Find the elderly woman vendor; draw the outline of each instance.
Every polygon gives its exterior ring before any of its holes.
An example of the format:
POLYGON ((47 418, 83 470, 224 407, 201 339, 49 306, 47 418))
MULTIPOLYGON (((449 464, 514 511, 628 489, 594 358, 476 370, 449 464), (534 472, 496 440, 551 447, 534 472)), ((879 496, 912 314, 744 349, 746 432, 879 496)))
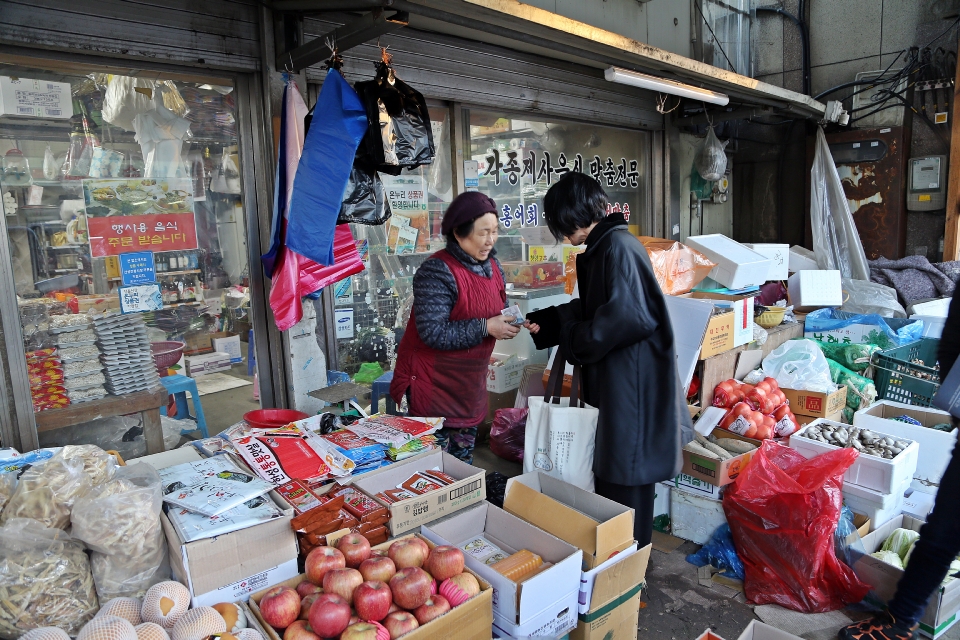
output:
POLYGON ((499 227, 496 202, 479 192, 466 192, 455 198, 444 215, 441 230, 447 239, 447 246, 424 262, 417 271, 413 281, 414 302, 409 324, 400 344, 390 394, 398 404, 406 395, 411 416, 445 418, 444 427, 436 434, 443 449, 462 460, 472 462, 478 426, 487 416, 487 397, 486 382, 489 360, 497 340, 513 339, 521 329, 511 324, 513 317, 501 315, 506 303, 505 279, 501 266, 494 256, 499 227))

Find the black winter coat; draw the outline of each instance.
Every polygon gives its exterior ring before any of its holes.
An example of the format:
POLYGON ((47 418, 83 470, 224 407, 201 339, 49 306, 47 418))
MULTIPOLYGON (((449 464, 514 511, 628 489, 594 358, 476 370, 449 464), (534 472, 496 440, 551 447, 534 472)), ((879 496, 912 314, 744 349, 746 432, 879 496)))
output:
POLYGON ((606 482, 633 487, 673 479, 682 467, 682 446, 694 436, 677 371, 673 334, 666 304, 644 246, 629 231, 621 214, 612 214, 600 222, 586 239, 587 249, 577 257, 579 297, 567 304, 528 314, 528 319, 541 325, 541 333, 533 337, 538 349, 560 344, 569 362, 582 367, 584 401, 600 410, 594 462, 594 475, 606 482))

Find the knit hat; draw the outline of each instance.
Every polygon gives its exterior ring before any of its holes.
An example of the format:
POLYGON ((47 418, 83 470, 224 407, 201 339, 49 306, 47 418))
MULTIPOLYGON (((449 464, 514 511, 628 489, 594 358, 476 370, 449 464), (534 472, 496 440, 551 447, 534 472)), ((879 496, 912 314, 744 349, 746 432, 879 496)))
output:
POLYGON ((447 235, 463 224, 471 222, 488 213, 497 213, 497 206, 494 200, 479 192, 472 191, 462 193, 453 200, 444 215, 441 226, 442 235, 447 235))

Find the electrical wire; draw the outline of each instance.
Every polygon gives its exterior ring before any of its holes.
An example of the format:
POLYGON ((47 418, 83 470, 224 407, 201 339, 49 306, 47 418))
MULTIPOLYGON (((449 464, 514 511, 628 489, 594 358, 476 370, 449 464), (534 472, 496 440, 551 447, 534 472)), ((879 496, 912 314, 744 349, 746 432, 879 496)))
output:
POLYGON ((729 65, 731 70, 735 73, 737 73, 736 69, 732 62, 727 55, 704 15, 700 5, 699 0, 694 0, 694 4, 702 19, 714 40, 717 46, 729 65))

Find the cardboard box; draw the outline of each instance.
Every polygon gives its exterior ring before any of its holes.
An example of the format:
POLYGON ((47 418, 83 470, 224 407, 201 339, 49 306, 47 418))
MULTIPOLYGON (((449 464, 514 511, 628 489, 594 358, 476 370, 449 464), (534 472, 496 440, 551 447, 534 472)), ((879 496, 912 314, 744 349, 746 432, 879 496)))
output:
POLYGON ((243 361, 243 357, 241 348, 240 339, 237 334, 227 334, 223 337, 216 337, 216 334, 211 340, 214 351, 228 354, 232 363, 239 363, 243 361))
MULTIPOLYGON (((720 487, 734 482, 741 472, 745 469, 755 452, 753 451, 738 455, 728 460, 719 460, 702 456, 682 449, 683 459, 682 474, 694 478, 702 480, 710 484, 720 487)), ((714 429, 713 434, 720 438, 725 438, 734 435, 721 429, 714 429)))
POLYGON ((726 287, 735 290, 763 284, 766 280, 770 267, 770 259, 721 234, 711 234, 699 236, 689 236, 684 243, 701 252, 717 265, 709 272, 709 277, 726 287))
POLYGON ((72 116, 72 96, 70 83, 15 77, 0 76, 0 115, 66 120, 72 116))
POLYGON ((603 640, 611 638, 632 638, 636 635, 639 615, 639 602, 652 545, 647 546, 606 567, 598 567, 593 583, 590 600, 585 604, 587 610, 578 614, 577 628, 570 634, 571 640, 603 640))
MULTIPOLYGON (((936 638, 940 636, 956 622, 960 603, 960 580, 955 580, 944 586, 940 586, 930 600, 920 621, 920 632, 927 637, 936 638)), ((865 600, 882 607, 891 599, 896 591, 897 584, 903 574, 902 570, 881 561, 869 555, 864 555, 855 563, 853 568, 859 578, 873 588, 865 600)), ((919 531, 923 521, 907 516, 898 516, 862 539, 866 554, 876 552, 895 529, 904 528, 919 531)))
MULTIPOLYGON (((905 484, 909 484, 916 471, 919 447, 915 441, 905 439, 910 444, 891 460, 864 454, 860 454, 844 474, 844 486, 852 484, 885 494, 900 491, 905 484)), ((827 425, 846 428, 842 423, 832 423, 824 419, 819 419, 791 436, 789 446, 799 452, 808 460, 841 447, 819 441, 805 436, 808 431, 819 426, 827 425)), ((890 435, 875 430, 878 436, 890 435)))
POLYGON ((758 620, 752 620, 738 639, 739 640, 801 640, 800 638, 770 625, 764 623, 758 620))
MULTIPOLYGON (((481 592, 466 602, 439 617, 403 636, 407 640, 432 640, 436 638, 456 638, 464 640, 489 640, 493 623, 492 604, 493 588, 482 577, 466 568, 475 576, 480 584, 481 592)), ((281 640, 281 635, 264 621, 258 605, 267 589, 263 589, 252 594, 249 599, 249 608, 265 632, 266 640, 281 640)), ((294 589, 300 582, 306 579, 305 573, 279 583, 294 589)), ((395 540, 372 547, 376 550, 386 550, 395 540)), ((437 546, 429 540, 423 538, 431 548, 437 546)), ((414 536, 403 536, 407 538, 414 536)))
MULTIPOLYGON (((827 330, 817 329, 808 329, 804 326, 804 337, 826 342, 847 344, 852 343, 871 343, 876 342, 876 333, 881 330, 876 324, 854 323, 840 328, 827 330)), ((896 333, 905 327, 917 321, 913 319, 899 318, 884 318, 884 322, 896 333)), ((842 311, 839 317, 843 317, 842 311)), ((851 316, 856 314, 847 314, 851 316)))
POLYGON ((215 352, 206 354, 187 356, 184 358, 186 367, 186 375, 194 378, 216 372, 229 371, 232 367, 232 362, 229 354, 220 352, 215 352))
POLYGON ((501 394, 519 388, 526 360, 515 356, 504 356, 494 353, 492 357, 504 361, 499 365, 488 365, 487 391, 492 393, 501 394))
POLYGON ((578 609, 579 614, 586 614, 610 603, 613 598, 622 595, 629 590, 642 585, 652 544, 648 544, 644 549, 638 549, 638 543, 633 542, 629 547, 592 569, 581 573, 578 609), (611 588, 610 582, 611 578, 616 578, 620 588, 611 588))
MULTIPOLYGON (((732 343, 728 350, 748 343, 753 341, 753 327, 755 296, 731 295, 695 291, 685 295, 685 297, 710 301, 715 307, 733 310, 734 315, 732 329, 732 343)), ((701 350, 701 360, 708 356, 704 356, 701 350)), ((708 337, 710 336, 708 327, 708 337)), ((714 355, 719 352, 709 354, 714 355)))
POLYGON ((789 276, 789 267, 790 249, 788 244, 754 244, 746 243, 745 246, 765 257, 770 261, 770 267, 767 276, 767 281, 778 281, 787 280, 789 276))
POLYGON ((715 501, 721 501, 721 487, 686 474, 681 473, 671 480, 661 483, 661 485, 671 489, 671 509, 672 507, 672 494, 674 489, 681 489, 700 496, 707 497, 715 501))
POLYGON ((853 523, 857 530, 858 535, 863 538, 871 531, 872 521, 868 516, 862 514, 854 513, 853 523))
MULTIPOLYGON (((175 579, 188 587, 192 598, 192 607, 207 606, 221 602, 244 600, 255 591, 267 588, 297 575, 298 544, 290 523, 293 513, 293 508, 272 490, 269 495, 284 513, 284 517, 216 537, 184 543, 165 514, 161 513, 161 523, 167 541, 172 571, 175 579)), ((193 446, 153 455, 131 461, 149 464, 159 469, 200 458, 193 446)), ((232 458, 243 469, 243 462, 232 458)))
POLYGON ((94 310, 101 313, 110 310, 120 310, 120 298, 115 293, 111 295, 101 296, 93 295, 77 296, 78 308, 78 313, 86 313, 91 310, 94 310))
POLYGON ((731 350, 735 348, 734 341, 734 328, 736 317, 732 310, 728 310, 711 315, 703 339, 698 359, 704 360, 731 350))
POLYGON ((354 480, 353 484, 371 496, 387 489, 394 489, 418 471, 437 469, 457 479, 456 483, 417 497, 390 504, 381 503, 389 509, 391 516, 388 525, 392 538, 420 526, 486 499, 485 470, 465 463, 445 452, 431 451, 379 469, 365 473, 354 480))
POLYGON ((582 552, 572 545, 487 502, 478 505, 437 522, 422 527, 421 534, 436 544, 460 545, 481 534, 509 554, 524 548, 541 556, 544 562, 552 565, 519 583, 513 582, 468 554, 466 558, 467 567, 492 585, 494 590, 493 605, 494 625, 505 634, 513 638, 548 635, 558 638, 576 627, 582 558, 582 552))
POLYGON ((847 388, 843 385, 839 385, 836 391, 829 394, 811 391, 797 390, 781 387, 782 391, 786 397, 792 412, 797 416, 801 415, 822 418, 842 412, 846 405, 847 397, 847 388))
POLYGON ((919 445, 917 468, 912 485, 913 489, 934 495, 939 487, 940 480, 950 460, 952 452, 957 443, 957 429, 949 433, 928 428, 936 424, 949 423, 951 418, 949 413, 933 408, 920 407, 884 400, 880 400, 869 407, 855 412, 853 422, 854 426, 916 441, 919 445), (919 427, 891 419, 903 415, 907 415, 921 422, 925 426, 919 427))
POLYGON ((790 304, 794 306, 795 310, 808 311, 826 307, 840 307, 843 302, 843 295, 840 270, 824 270, 812 271, 798 271, 788 279, 788 295, 790 304))
POLYGON ((542 473, 535 471, 509 479, 505 491, 504 510, 579 548, 583 553, 583 570, 594 569, 633 544, 634 518, 633 510, 603 497, 542 473))

